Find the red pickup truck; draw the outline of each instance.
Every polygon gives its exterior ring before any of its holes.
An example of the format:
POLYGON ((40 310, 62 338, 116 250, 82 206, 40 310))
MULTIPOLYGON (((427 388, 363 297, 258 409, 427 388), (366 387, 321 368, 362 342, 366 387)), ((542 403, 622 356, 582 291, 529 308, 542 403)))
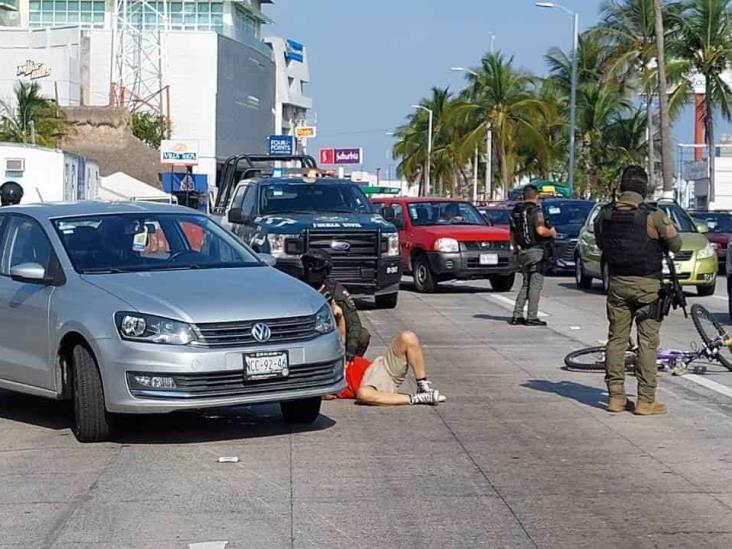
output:
POLYGON ((477 209, 468 201, 438 198, 381 198, 373 201, 383 209, 384 217, 399 229, 402 272, 412 274, 417 292, 433 292, 439 282, 456 279, 488 279, 495 291, 509 291, 514 284, 515 268, 509 231, 503 228, 489 226, 477 209))

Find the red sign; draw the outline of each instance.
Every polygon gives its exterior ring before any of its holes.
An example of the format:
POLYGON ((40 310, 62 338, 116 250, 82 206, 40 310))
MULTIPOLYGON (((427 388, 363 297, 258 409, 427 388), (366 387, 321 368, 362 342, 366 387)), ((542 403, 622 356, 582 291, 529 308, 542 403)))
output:
POLYGON ((320 164, 335 164, 335 148, 325 148, 320 150, 319 156, 320 158, 320 164))

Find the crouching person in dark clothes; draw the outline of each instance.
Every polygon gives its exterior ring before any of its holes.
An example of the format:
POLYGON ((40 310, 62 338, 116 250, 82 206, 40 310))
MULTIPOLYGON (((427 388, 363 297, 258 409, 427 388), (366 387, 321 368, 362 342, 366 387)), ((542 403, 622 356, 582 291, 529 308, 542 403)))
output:
POLYGON ((417 336, 411 332, 403 332, 394 338, 384 354, 370 362, 363 357, 370 343, 370 334, 362 324, 352 297, 342 285, 329 277, 332 267, 332 261, 329 255, 321 250, 311 250, 302 256, 304 274, 303 280, 326 297, 331 304, 346 348, 346 374, 347 388, 337 397, 342 398, 355 398, 360 404, 375 405, 413 405, 422 404, 435 405, 446 400, 445 396, 433 387, 427 377, 423 352, 417 336), (417 384, 417 392, 411 395, 398 392, 411 368, 417 384))

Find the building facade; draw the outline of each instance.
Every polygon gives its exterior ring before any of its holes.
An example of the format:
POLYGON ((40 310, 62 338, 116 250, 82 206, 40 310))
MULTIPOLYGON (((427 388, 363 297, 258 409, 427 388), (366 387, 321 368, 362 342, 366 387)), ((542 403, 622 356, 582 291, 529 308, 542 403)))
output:
POLYGON ((161 114, 169 116, 171 139, 198 142, 200 163, 196 171, 208 175, 209 184, 215 184, 217 166, 226 156, 237 153, 264 153, 270 133, 292 133, 295 124, 307 120, 313 102, 304 95, 304 86, 310 80, 306 48, 296 42, 279 38, 262 39, 262 26, 270 22, 261 9, 269 0, 186 1, 40 0, 0 0, 0 14, 8 26, 0 29, 0 98, 9 98, 18 79, 37 81, 44 95, 56 99, 61 106, 101 106, 145 99, 139 89, 120 94, 120 89, 153 75, 149 89, 159 92, 161 114))

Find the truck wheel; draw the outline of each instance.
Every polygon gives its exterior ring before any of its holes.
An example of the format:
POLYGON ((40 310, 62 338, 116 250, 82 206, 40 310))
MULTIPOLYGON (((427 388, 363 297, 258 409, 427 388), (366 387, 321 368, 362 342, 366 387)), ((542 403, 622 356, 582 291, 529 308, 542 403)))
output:
POLYGON ((585 274, 584 268, 581 261, 581 257, 577 254, 575 257, 575 279, 577 287, 581 289, 587 289, 591 288, 592 284, 592 277, 585 274))
POLYGON ((302 399, 298 400, 288 401, 280 403, 281 411, 285 422, 291 424, 308 424, 314 422, 320 414, 321 400, 320 396, 314 398, 302 399))
POLYGON ((377 308, 382 309, 392 309, 396 308, 398 301, 398 292, 393 292, 395 293, 379 295, 375 296, 375 304, 377 308))
POLYGON ((710 285, 696 285, 697 290, 697 294, 702 297, 710 296, 714 294, 716 287, 715 283, 710 285))
POLYGON ((416 256, 413 262, 413 272, 414 283, 417 291, 423 293, 431 293, 435 291, 436 285, 435 279, 430 267, 428 259, 425 255, 421 254, 416 256))
POLYGON ((108 440, 112 432, 112 417, 106 410, 102 383, 96 362, 90 351, 82 345, 77 345, 73 351, 73 395, 74 415, 73 432, 79 442, 96 442, 108 440))
POLYGON ((489 278, 491 285, 494 291, 499 292, 507 292, 511 290, 514 284, 515 280, 515 274, 511 274, 509 275, 494 275, 489 278))

